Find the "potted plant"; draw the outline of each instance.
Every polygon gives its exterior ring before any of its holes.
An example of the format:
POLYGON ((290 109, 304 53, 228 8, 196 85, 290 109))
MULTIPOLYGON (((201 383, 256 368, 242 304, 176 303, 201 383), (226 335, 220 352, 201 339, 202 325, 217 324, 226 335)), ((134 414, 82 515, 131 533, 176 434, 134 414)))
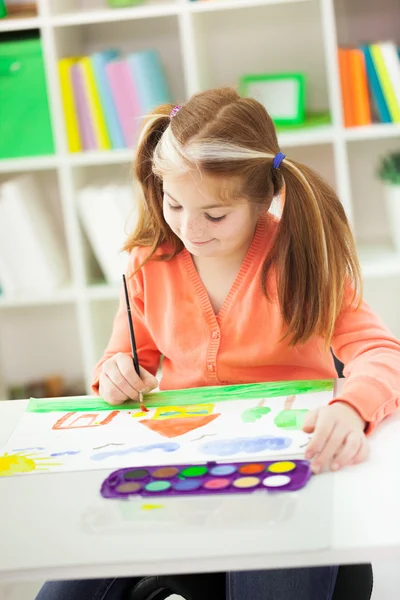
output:
POLYGON ((386 206, 391 230, 392 240, 396 250, 400 255, 400 150, 386 155, 381 161, 378 173, 380 178, 384 184, 386 206))

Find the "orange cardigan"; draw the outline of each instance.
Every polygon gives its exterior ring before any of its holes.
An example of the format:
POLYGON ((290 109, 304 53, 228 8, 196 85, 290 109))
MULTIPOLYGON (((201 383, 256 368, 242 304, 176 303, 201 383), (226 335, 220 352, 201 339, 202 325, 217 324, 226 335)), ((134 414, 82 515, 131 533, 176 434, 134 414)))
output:
MULTIPOLYGON (((185 249, 170 262, 150 261, 134 275, 133 274, 148 252, 148 248, 135 248, 131 253, 127 275, 134 327, 140 364, 151 373, 156 373, 163 355, 160 389, 173 389, 217 385, 289 380, 324 379, 337 377, 331 352, 325 349, 322 338, 315 336, 302 346, 289 347, 286 341, 281 343, 282 319, 278 302, 267 301, 260 286, 261 269, 277 228, 276 222, 267 216, 259 220, 253 240, 234 283, 217 316, 214 312, 189 252, 185 249)), ((367 423, 369 432, 386 416, 400 406, 400 343, 389 332, 379 318, 364 301, 357 311, 348 300, 337 321, 332 342, 333 352, 345 365, 346 380, 338 400, 346 401, 357 409, 367 423)), ((104 361, 118 352, 131 353, 125 301, 121 290, 120 305, 114 321, 112 334, 104 354, 95 369, 93 391, 98 394, 101 366, 104 361)), ((276 285, 272 272, 267 286, 276 285)), ((351 290, 347 289, 346 297, 351 298, 351 290)))

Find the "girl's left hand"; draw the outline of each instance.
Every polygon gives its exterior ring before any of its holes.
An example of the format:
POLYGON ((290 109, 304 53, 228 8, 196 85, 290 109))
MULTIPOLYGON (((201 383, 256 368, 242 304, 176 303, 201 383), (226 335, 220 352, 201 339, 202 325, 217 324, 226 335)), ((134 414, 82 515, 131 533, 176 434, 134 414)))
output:
POLYGON ((334 471, 347 465, 359 463, 365 460, 368 455, 368 444, 364 432, 366 424, 358 411, 345 402, 336 402, 335 404, 316 409, 307 414, 303 428, 305 432, 314 434, 305 452, 305 458, 312 461, 312 471, 317 474, 327 467, 334 471))

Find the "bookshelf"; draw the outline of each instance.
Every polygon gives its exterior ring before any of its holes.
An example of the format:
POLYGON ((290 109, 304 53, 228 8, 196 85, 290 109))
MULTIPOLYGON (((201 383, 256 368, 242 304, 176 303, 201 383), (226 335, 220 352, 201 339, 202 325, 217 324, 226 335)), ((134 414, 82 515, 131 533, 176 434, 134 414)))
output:
POLYGON ((128 182, 131 176, 132 150, 122 150, 68 154, 58 81, 57 60, 65 56, 87 53, 112 46, 131 52, 154 47, 162 54, 173 93, 178 104, 196 91, 224 84, 236 85, 242 73, 293 70, 305 71, 310 88, 309 106, 316 110, 329 110, 332 118, 330 125, 278 134, 282 151, 318 169, 337 190, 354 228, 361 257, 367 299, 396 334, 400 337, 400 316, 397 308, 400 296, 400 258, 390 247, 388 223, 383 209, 380 185, 374 174, 381 154, 400 146, 400 125, 391 124, 345 129, 343 125, 337 54, 337 44, 357 44, 367 39, 391 38, 400 43, 396 25, 400 16, 399 0, 382 0, 377 7, 375 0, 212 0, 203 3, 186 0, 150 0, 141 6, 121 9, 108 9, 105 0, 37 0, 37 17, 0 20, 0 32, 38 28, 41 33, 56 152, 53 156, 0 160, 0 181, 21 173, 35 173, 49 191, 59 218, 71 275, 69 286, 54 293, 18 297, 0 296, 0 398, 4 398, 7 385, 23 382, 28 374, 40 376, 60 372, 69 380, 83 379, 88 392, 93 365, 100 356, 109 335, 119 296, 118 288, 97 282, 88 265, 83 236, 77 213, 76 196, 84 181, 108 176, 128 182))

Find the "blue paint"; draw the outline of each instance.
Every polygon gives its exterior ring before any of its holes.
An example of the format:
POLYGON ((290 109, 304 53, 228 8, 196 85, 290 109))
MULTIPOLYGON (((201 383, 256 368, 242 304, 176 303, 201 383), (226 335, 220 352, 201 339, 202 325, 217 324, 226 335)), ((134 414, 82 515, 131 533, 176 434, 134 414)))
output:
POLYGON ((132 447, 121 450, 117 450, 105 452, 98 453, 91 456, 91 459, 97 461, 101 461, 113 456, 123 456, 128 455, 134 453, 142 453, 149 452, 153 450, 160 450, 166 452, 172 452, 177 451, 180 447, 179 443, 171 442, 167 442, 163 443, 160 443, 136 447, 132 447))
POLYGON ((203 480, 199 479, 187 479, 185 480, 178 481, 173 483, 173 489, 174 489, 178 491, 191 491, 197 489, 201 486, 203 480))
POLYGON ((221 440, 216 440, 208 442, 200 446, 200 451, 207 455, 230 456, 240 453, 246 453, 250 454, 267 451, 274 451, 288 449, 292 443, 292 439, 288 437, 264 436, 259 437, 251 438, 240 438, 221 440))
POLYGON ((55 457, 67 455, 75 455, 80 453, 79 449, 78 451, 68 451, 58 452, 50 454, 51 457, 55 457))
POLYGON ((214 467, 210 470, 210 474, 214 476, 224 476, 233 474, 236 470, 236 467, 232 465, 219 465, 215 467, 214 467))
POLYGON ((24 448, 13 449, 12 452, 13 453, 17 453, 21 452, 37 450, 37 451, 41 451, 45 450, 45 447, 28 447, 24 448))

